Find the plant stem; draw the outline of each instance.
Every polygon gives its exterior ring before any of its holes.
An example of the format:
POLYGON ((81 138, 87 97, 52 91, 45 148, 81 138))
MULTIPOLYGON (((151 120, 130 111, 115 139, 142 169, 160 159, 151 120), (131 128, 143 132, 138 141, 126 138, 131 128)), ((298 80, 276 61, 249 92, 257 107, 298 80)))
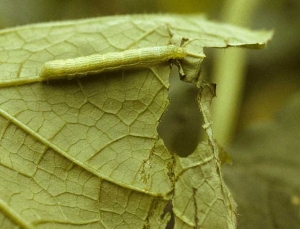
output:
MULTIPOLYGON (((218 51, 215 58, 212 81, 217 83, 217 97, 213 104, 213 117, 215 134, 216 138, 221 145, 226 146, 233 139, 235 132, 237 123, 238 113, 240 109, 245 80, 246 60, 247 58, 245 50, 238 49, 228 49, 222 52, 218 51)), ((221 15, 222 21, 243 26, 247 26, 250 24, 253 13, 259 2, 258 0, 226 0, 221 15)))

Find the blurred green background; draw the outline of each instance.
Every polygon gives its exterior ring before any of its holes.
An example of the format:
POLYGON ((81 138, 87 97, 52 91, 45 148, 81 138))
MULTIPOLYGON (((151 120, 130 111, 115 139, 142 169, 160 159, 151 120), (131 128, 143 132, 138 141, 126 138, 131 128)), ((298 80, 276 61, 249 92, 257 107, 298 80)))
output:
MULTIPOLYGON (((212 50, 204 49, 207 56, 203 63, 202 72, 204 79, 217 83, 217 97, 214 101, 214 128, 217 139, 232 156, 233 166, 225 165, 224 171, 226 180, 238 204, 238 228, 300 228, 300 89, 300 0, 253 0, 249 1, 241 0, 188 0, 184 1, 174 0, 124 0, 120 1, 112 0, 0 0, 0 27, 5 28, 34 23, 113 15, 143 13, 205 13, 209 19, 231 23, 248 27, 254 29, 275 29, 275 34, 273 39, 264 50, 241 50, 237 48, 212 50)), ((169 92, 171 103, 158 128, 159 133, 170 150, 177 152, 180 156, 185 156, 192 152, 197 144, 199 139, 204 138, 201 129, 202 118, 198 110, 195 98, 197 91, 193 86, 181 83, 175 75, 171 80, 171 88, 169 92)))

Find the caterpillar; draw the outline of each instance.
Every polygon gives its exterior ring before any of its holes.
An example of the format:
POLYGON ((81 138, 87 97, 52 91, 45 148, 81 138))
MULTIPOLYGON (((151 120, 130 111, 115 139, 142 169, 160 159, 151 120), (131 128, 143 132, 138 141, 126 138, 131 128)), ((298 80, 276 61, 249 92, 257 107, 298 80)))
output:
POLYGON ((93 74, 97 74, 106 71, 111 71, 118 70, 126 68, 127 69, 145 67, 163 62, 174 59, 181 59, 186 56, 186 52, 184 48, 173 45, 168 45, 164 46, 149 47, 136 49, 131 49, 119 52, 112 52, 104 54, 95 54, 81 57, 59 60, 54 60, 46 62, 43 65, 39 76, 41 80, 62 79, 71 79, 75 77, 81 77, 87 75, 93 74))

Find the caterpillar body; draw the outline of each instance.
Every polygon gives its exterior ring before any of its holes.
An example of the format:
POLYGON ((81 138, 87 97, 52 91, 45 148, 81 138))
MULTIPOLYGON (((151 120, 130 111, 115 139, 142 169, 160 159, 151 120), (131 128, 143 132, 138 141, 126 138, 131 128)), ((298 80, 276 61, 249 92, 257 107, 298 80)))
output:
POLYGON ((181 59, 186 56, 186 52, 184 48, 173 45, 167 45, 165 46, 150 47, 135 49, 131 49, 119 52, 112 52, 104 54, 96 54, 75 58, 59 60, 55 60, 46 62, 42 67, 39 77, 43 80, 59 79, 79 77, 92 74, 97 74, 106 71, 112 71, 116 70, 136 68, 145 67, 167 61, 171 59, 181 59))

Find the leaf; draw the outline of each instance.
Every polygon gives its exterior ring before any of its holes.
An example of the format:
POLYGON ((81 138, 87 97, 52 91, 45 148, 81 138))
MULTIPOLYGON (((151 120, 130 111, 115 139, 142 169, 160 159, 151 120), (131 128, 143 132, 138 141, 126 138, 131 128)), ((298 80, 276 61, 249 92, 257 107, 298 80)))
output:
MULTIPOLYGON (((0 31, 0 128, 1 132, 0 147, 0 196, 1 226, 5 228, 19 227, 28 228, 165 228, 172 215, 175 214, 175 228, 235 228, 235 206, 223 181, 216 144, 210 131, 207 143, 200 143, 196 151, 189 158, 180 158, 167 150, 156 131, 160 118, 168 104, 167 92, 170 69, 168 62, 137 69, 123 69, 113 72, 104 72, 98 75, 75 79, 40 82, 39 75, 43 63, 52 60, 78 57, 98 53, 117 52, 134 48, 153 47, 171 44, 182 45, 189 54, 183 59, 178 61, 183 80, 194 83, 200 88, 201 82, 199 75, 202 51, 203 47, 252 46, 261 47, 271 38, 271 32, 253 32, 228 25, 209 22, 200 16, 152 15, 136 15, 130 16, 109 17, 54 23, 38 24, 0 31), (173 209, 167 210, 171 202, 173 209)), ((205 122, 210 123, 208 116, 205 122)))
POLYGON ((299 170, 300 158, 299 152, 300 144, 299 116, 300 108, 300 93, 298 92, 292 98, 286 106, 269 122, 263 122, 250 126, 240 133, 239 137, 233 144, 231 150, 235 167, 225 167, 224 171, 226 180, 236 199, 239 205, 238 218, 238 228, 252 229, 299 228, 300 222, 300 193, 299 170))

